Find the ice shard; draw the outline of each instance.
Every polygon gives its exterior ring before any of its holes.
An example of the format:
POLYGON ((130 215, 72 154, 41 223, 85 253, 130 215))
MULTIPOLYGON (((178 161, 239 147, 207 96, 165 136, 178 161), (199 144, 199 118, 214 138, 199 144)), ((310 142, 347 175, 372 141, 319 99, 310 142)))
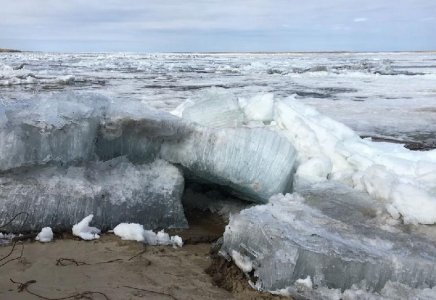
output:
POLYGON ((333 181, 328 181, 299 191, 300 194, 277 195, 271 198, 268 204, 247 209, 232 217, 224 235, 223 253, 234 259, 237 264, 253 271, 257 278, 256 287, 271 291, 278 291, 289 287, 292 296, 313 299, 323 298, 315 296, 317 291, 311 290, 308 295, 298 288, 297 281, 310 277, 315 287, 327 289, 336 289, 343 291, 359 287, 371 293, 379 293, 391 283, 399 284, 412 289, 433 288, 436 284, 436 248, 434 242, 436 227, 432 226, 420 225, 420 229, 412 225, 404 225, 389 218, 383 206, 365 194, 333 181))
POLYGON ((1 230, 13 232, 35 230, 48 226, 58 231, 63 230, 71 230, 72 226, 90 214, 94 214, 93 225, 103 230, 108 230, 123 222, 138 223, 144 225, 145 229, 166 228, 187 228, 187 222, 185 218, 181 200, 184 187, 184 179, 179 169, 162 160, 157 160, 151 164, 135 165, 129 162, 124 156, 107 162, 96 162, 90 163, 83 167, 36 167, 27 172, 22 170, 5 174, 0 177, 0 224, 4 224, 20 212, 26 212, 29 216, 21 215, 10 225, 1 230))
POLYGON ((63 93, 44 98, 37 98, 4 104, 0 112, 0 171, 26 166, 56 162, 63 164, 90 160, 94 154, 94 143, 97 136, 100 121, 107 105, 107 99, 103 97, 89 94, 80 96, 70 93, 63 93))

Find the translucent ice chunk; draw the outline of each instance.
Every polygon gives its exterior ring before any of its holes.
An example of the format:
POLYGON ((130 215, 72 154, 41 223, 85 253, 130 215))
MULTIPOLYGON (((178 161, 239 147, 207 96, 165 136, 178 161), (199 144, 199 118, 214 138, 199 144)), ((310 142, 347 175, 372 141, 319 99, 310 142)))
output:
POLYGON ((107 104, 107 99, 101 96, 89 95, 78 95, 70 93, 62 93, 43 98, 36 98, 26 101, 14 102, 4 106, 4 113, 0 110, 0 172, 13 168, 38 164, 43 164, 50 161, 59 162, 64 164, 76 161, 85 161, 90 159, 94 153, 94 142, 97 136, 100 120, 107 104), (7 117, 8 123, 4 124, 7 117))
POLYGON ((105 230, 111 229, 123 222, 141 223, 146 229, 163 228, 186 228, 187 224, 181 202, 184 185, 184 180, 180 171, 175 167, 164 161, 159 160, 147 165, 134 165, 125 158, 119 158, 103 163, 99 162, 91 163, 85 167, 56 167, 34 168, 28 172, 19 172, 4 175, 0 177, 0 224, 4 224, 20 211, 29 213, 27 220, 25 215, 20 216, 9 226, 4 229, 9 231, 32 230, 39 230, 43 227, 49 226, 55 230, 71 230, 72 226, 90 214, 94 215, 93 226, 105 230))
POLYGON ((256 286, 262 289, 274 291, 290 287, 293 291, 298 293, 296 282, 309 276, 315 286, 344 290, 359 286, 370 292, 379 292, 385 288, 388 282, 399 283, 414 289, 431 288, 436 286, 436 247, 430 233, 436 231, 435 227, 422 225, 426 230, 421 231, 409 226, 393 223, 392 219, 383 217, 387 214, 382 205, 367 195, 335 182, 331 181, 318 184, 300 191, 304 198, 297 194, 278 195, 271 198, 268 204, 247 209, 232 217, 224 235, 223 252, 230 257, 235 251, 251 263, 258 279, 256 286))
POLYGON ((294 163, 297 154, 293 146, 284 138, 274 132, 261 129, 235 128, 223 129, 216 129, 196 127, 192 127, 192 132, 181 139, 166 140, 163 144, 161 150, 161 157, 166 160, 181 165, 196 176, 210 182, 230 187, 236 195, 244 199, 265 202, 273 195, 279 191, 284 192, 291 190, 294 163))
POLYGON ((97 152, 100 158, 108 159, 122 155, 128 156, 131 161, 138 162, 151 160, 158 156, 172 163, 181 165, 185 171, 185 175, 200 180, 228 187, 235 193, 244 199, 265 202, 274 194, 291 190, 296 152, 294 148, 287 139, 274 132, 261 129, 239 128, 230 128, 220 129, 205 127, 198 124, 161 111, 152 110, 140 103, 126 108, 120 107, 112 108, 101 129, 101 133, 97 143, 97 152))
POLYGON ((238 100, 234 94, 219 92, 215 89, 213 92, 209 92, 202 94, 200 99, 193 104, 185 106, 182 113, 182 117, 206 126, 218 128, 235 127, 243 126, 242 125, 245 116, 239 106, 238 100))

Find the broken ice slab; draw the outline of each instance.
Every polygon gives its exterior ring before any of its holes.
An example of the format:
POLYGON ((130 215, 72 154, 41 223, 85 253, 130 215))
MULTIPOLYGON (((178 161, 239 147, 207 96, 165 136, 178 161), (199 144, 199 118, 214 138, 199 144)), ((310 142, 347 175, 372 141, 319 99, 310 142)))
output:
POLYGON ((80 161, 88 161, 94 154, 94 142, 97 136, 100 121, 108 102, 106 98, 96 95, 78 95, 71 93, 63 93, 45 97, 1 104, 0 115, 0 171, 26 166, 51 162, 58 162, 64 164, 80 161))
POLYGON ((21 215, 10 225, 1 229, 11 232, 38 230, 49 225, 53 230, 71 230, 72 226, 91 214, 95 215, 91 225, 104 230, 108 230, 123 222, 140 223, 147 229, 164 228, 187 228, 188 224, 185 218, 181 200, 184 187, 184 180, 182 174, 177 168, 162 160, 158 160, 150 164, 142 165, 134 165, 122 157, 111 161, 91 163, 85 167, 45 167, 33 168, 27 172, 22 171, 6 174, 0 177, 0 224, 4 224, 13 218, 19 212, 29 213, 26 221, 26 215, 21 215))
POLYGON ((232 217, 224 235, 223 253, 233 257, 245 269, 253 269, 258 279, 256 286, 269 291, 276 291, 290 287, 294 294, 298 294, 298 289, 294 284, 299 279, 306 279, 309 275, 315 286, 344 290, 357 286, 364 286, 369 292, 379 292, 390 282, 402 284, 411 288, 433 288, 436 284, 436 252, 435 243, 428 233, 436 231, 436 227, 420 225, 426 227, 426 231, 414 230, 412 225, 408 226, 392 223, 392 219, 383 217, 386 213, 382 206, 365 194, 356 191, 342 184, 331 181, 318 184, 298 192, 302 195, 279 195, 272 197, 268 204, 247 209, 232 217))
POLYGON ((182 104, 180 108, 183 107, 183 111, 181 112, 181 116, 186 119, 193 121, 205 126, 217 128, 238 127, 242 126, 244 119, 244 114, 239 105, 238 100, 234 94, 223 91, 219 89, 213 89, 207 92, 203 92, 198 100, 187 105, 182 104))
POLYGON ((182 166, 186 175, 200 181, 225 186, 240 197, 252 201, 265 202, 274 194, 290 191, 294 169, 294 164, 297 153, 295 149, 289 141, 274 132, 262 129, 238 128, 217 129, 202 126, 198 124, 161 111, 152 110, 140 103, 126 107, 119 106, 112 108, 102 126, 97 145, 97 153, 101 159, 108 159, 122 155, 128 156, 131 161, 138 162, 146 161, 158 156, 168 161, 182 166))
POLYGON ((106 115, 102 120, 99 134, 96 143, 96 153, 100 159, 106 160, 121 156, 127 156, 129 160, 135 163, 151 162, 158 156, 162 142, 166 139, 170 139, 183 138, 189 130, 189 122, 168 113, 154 109, 139 102, 129 102, 110 106, 106 115))
POLYGON ((179 139, 165 140, 161 149, 161 157, 170 162, 181 165, 185 170, 186 177, 193 173, 195 178, 200 178, 206 181, 229 187, 233 193, 243 199, 259 202, 266 202, 270 197, 278 192, 291 191, 295 160, 297 154, 295 148, 284 138, 274 132, 262 129, 235 128, 221 129, 203 128, 205 127, 192 127, 192 131, 183 138, 179 139))

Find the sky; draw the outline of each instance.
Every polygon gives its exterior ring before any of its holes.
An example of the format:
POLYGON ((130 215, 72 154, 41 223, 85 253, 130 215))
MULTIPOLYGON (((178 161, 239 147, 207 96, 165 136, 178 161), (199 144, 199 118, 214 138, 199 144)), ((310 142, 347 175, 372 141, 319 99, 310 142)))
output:
POLYGON ((436 0, 142 0, 0 0, 0 48, 8 48, 37 51, 84 52, 192 52, 285 51, 387 51, 436 50, 436 0))

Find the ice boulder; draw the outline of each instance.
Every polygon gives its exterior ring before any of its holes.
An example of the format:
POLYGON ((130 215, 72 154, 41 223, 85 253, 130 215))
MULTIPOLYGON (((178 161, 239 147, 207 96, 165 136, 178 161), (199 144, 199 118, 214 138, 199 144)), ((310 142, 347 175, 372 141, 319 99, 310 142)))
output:
POLYGON ((161 157, 170 162, 181 165, 186 171, 187 177, 191 174, 207 182, 229 187, 234 194, 244 199, 259 202, 266 202, 270 197, 278 192, 291 191, 295 159, 297 154, 295 149, 289 141, 274 132, 263 129, 238 128, 218 129, 199 127, 192 127, 192 131, 183 138, 167 140, 162 144, 161 157))
POLYGON ((144 105, 138 104, 125 107, 119 106, 111 109, 103 123, 95 151, 101 159, 109 159, 122 155, 127 155, 132 162, 145 162, 158 157, 182 167, 186 176, 203 183, 212 183, 224 186, 239 197, 252 201, 265 202, 274 194, 291 191, 295 159, 297 154, 295 149, 289 141, 275 132, 257 128, 214 128, 202 126, 189 120, 183 119, 168 113, 151 109, 144 105))
POLYGON ((198 123, 205 126, 218 128, 237 127, 242 126, 244 119, 244 114, 239 105, 238 100, 234 94, 221 91, 218 89, 212 89, 212 90, 201 94, 199 99, 197 101, 186 104, 182 104, 176 111, 181 111, 181 117, 198 123))
POLYGON ((40 230, 46 226, 50 226, 54 231, 69 230, 87 216, 93 214, 93 226, 103 230, 108 230, 123 222, 130 222, 142 224, 146 229, 165 228, 187 228, 187 222, 185 218, 181 200, 184 187, 184 179, 179 169, 162 160, 157 160, 153 163, 141 165, 133 165, 126 158, 122 157, 105 162, 92 162, 83 167, 62 167, 58 166, 33 168, 28 171, 11 172, 0 177, 0 224, 4 224, 20 212, 28 212, 28 217, 21 215, 10 225, 3 229, 12 232, 24 230, 40 230))
MULTIPOLYGON (((405 225, 388 217, 384 207, 364 193, 359 192, 344 185, 333 181, 317 183, 311 187, 300 190, 298 194, 277 195, 271 198, 268 204, 250 208, 232 216, 229 224, 226 228, 222 253, 235 260, 236 264, 250 270, 258 280, 255 284, 257 288, 272 291, 281 291, 286 290, 288 294, 297 298, 310 299, 337 299, 332 296, 324 296, 319 293, 336 290, 339 294, 348 290, 359 289, 367 293, 378 294, 393 286, 402 286, 418 291, 436 287, 436 246, 434 242, 436 228, 432 226, 419 225, 426 228, 421 230, 412 225, 405 225), (315 289, 301 289, 301 282, 309 277, 315 289)), ((412 299, 405 296, 398 290, 396 299, 412 299)))
POLYGON ((184 120, 169 113, 159 111, 139 102, 130 102, 117 105, 110 106, 106 115, 102 120, 99 134, 96 143, 96 153, 100 159, 107 160, 121 156, 127 156, 129 160, 135 163, 141 163, 154 161, 159 155, 160 148, 162 143, 165 139, 184 138, 186 130, 190 122, 184 120))
POLYGON ((250 99, 244 108, 243 108, 246 120, 247 121, 255 121, 270 122, 273 120, 274 110, 274 94, 270 93, 265 94, 261 94, 257 95, 250 99))
POLYGON ((108 104, 108 100, 104 97, 90 94, 78 95, 71 93, 58 94, 14 102, 9 102, 0 109, 0 171, 26 166, 51 162, 66 164, 73 162, 90 160, 94 153, 94 143, 97 136, 100 120, 108 104))

